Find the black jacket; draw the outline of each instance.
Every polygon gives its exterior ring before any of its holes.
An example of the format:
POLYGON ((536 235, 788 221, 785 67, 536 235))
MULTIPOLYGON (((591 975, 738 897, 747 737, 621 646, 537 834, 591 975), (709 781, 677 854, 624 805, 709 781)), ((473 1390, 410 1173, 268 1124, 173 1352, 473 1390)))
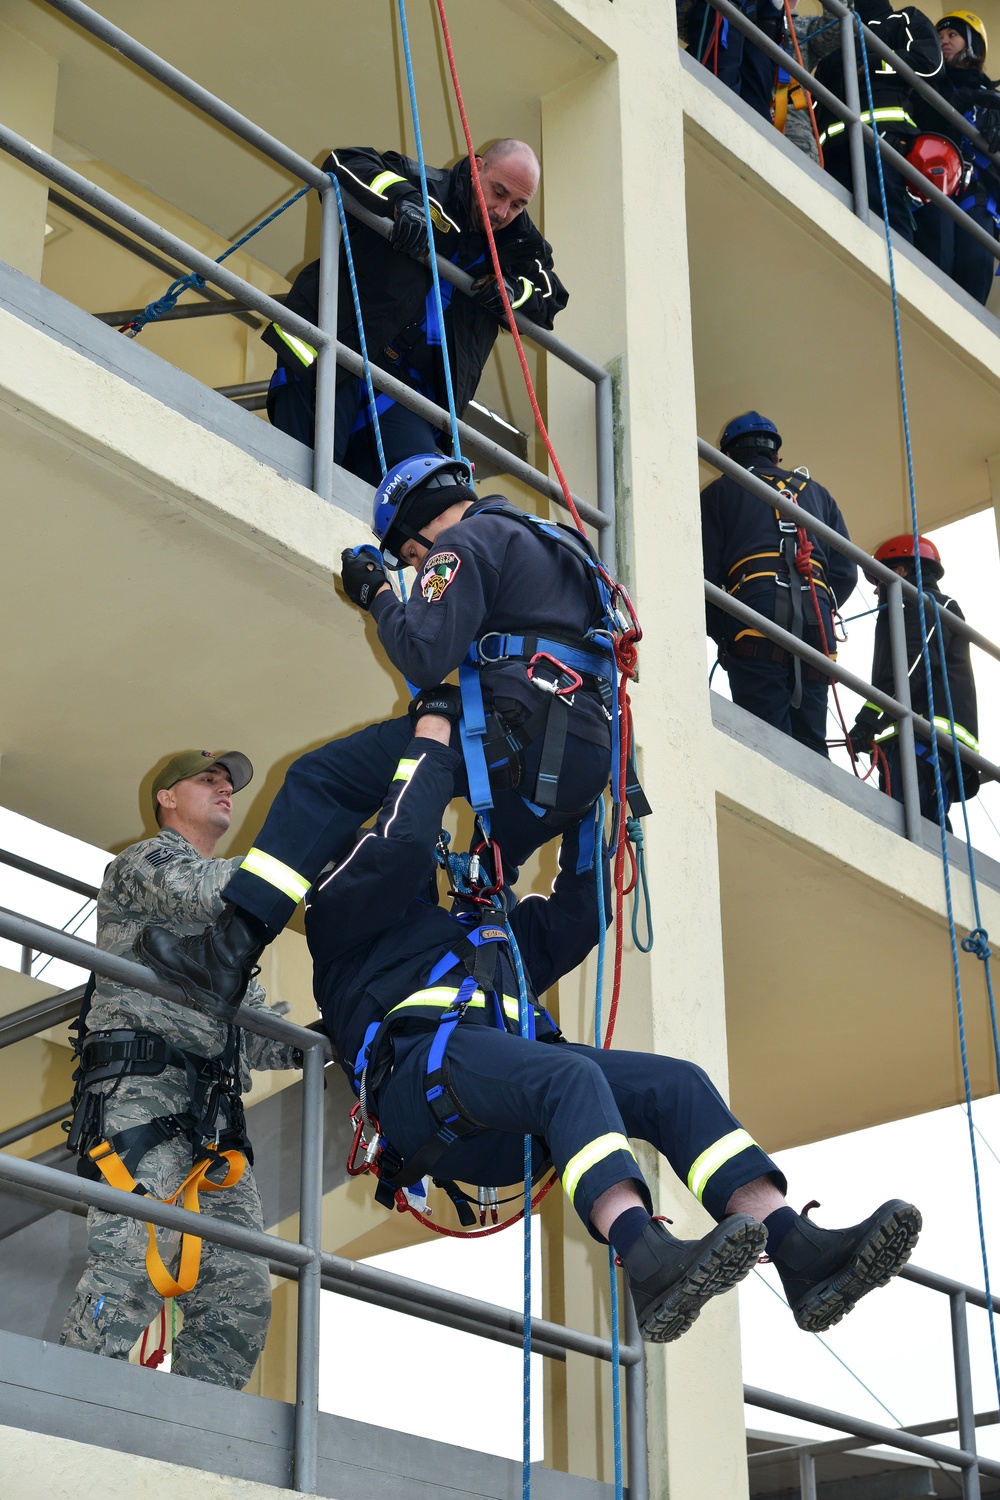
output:
MULTIPOLYGON (((425 688, 441 682, 459 666, 473 643, 492 633, 547 637, 579 644, 590 627, 602 624, 597 596, 584 564, 557 542, 541 535, 499 496, 489 496, 471 506, 459 522, 438 535, 404 606, 391 590, 378 594, 371 608, 380 639, 392 663, 414 685, 425 688), (501 503, 504 513, 487 509, 501 503)), ((482 667, 483 691, 514 699, 533 712, 546 701, 544 693, 528 680, 525 661, 510 661, 482 667)), ((597 690, 578 690, 569 709, 569 731, 582 739, 610 747, 610 722, 597 690)))
MULTIPOLYGON (((788 569, 781 553, 782 539, 778 515, 727 475, 708 484, 701 494, 703 554, 706 579, 766 617, 790 629, 783 606, 788 600, 788 569)), ((857 568, 850 560, 812 536, 814 573, 819 581, 817 588, 829 650, 834 649, 830 602, 842 607, 857 583, 857 568)), ((794 498, 801 507, 848 539, 848 530, 835 500, 821 484, 763 461, 752 466, 752 472, 776 487, 779 481, 786 486, 786 498, 794 498)), ((730 645, 758 634, 715 607, 707 606, 707 629, 713 640, 730 645)), ((808 585, 800 580, 806 641, 820 649, 819 633, 808 585)))
MULTIPOLYGON (((974 69, 946 65, 931 81, 943 98, 968 119, 975 128, 987 135, 1000 132, 1000 95, 991 79, 974 69)), ((913 99, 913 113, 921 130, 943 135, 957 146, 970 170, 969 189, 983 196, 1000 194, 1000 169, 957 127, 935 112, 928 102, 915 95, 913 99)), ((956 197, 964 205, 966 193, 960 190, 956 197)))
MULTIPOLYGON (((424 264, 394 250, 386 239, 347 215, 369 356, 372 362, 445 405, 446 397, 440 349, 426 342, 426 309, 433 278, 424 264)), ((501 267, 517 288, 518 310, 544 328, 552 328, 555 315, 567 304, 568 294, 553 270, 551 249, 524 210, 494 235, 501 267)), ((471 176, 467 158, 450 169, 427 168, 436 250, 475 277, 493 273, 486 237, 473 225, 471 176)), ((322 170, 335 173, 343 189, 373 213, 390 220, 401 198, 422 204, 417 163, 393 150, 381 154, 367 147, 334 150, 324 163, 322 170)), ((460 415, 474 395, 500 327, 497 318, 442 279, 442 296, 447 302, 445 322, 456 405, 460 415)), ((296 277, 287 300, 288 309, 316 323, 318 307, 319 261, 311 263, 296 277)), ((345 256, 341 252, 338 301, 338 339, 356 352, 361 350, 345 256)), ((313 384, 316 362, 303 363, 272 323, 262 336, 290 371, 313 384)), ((352 378, 341 368, 337 381, 352 378)))
MULTIPOLYGON (((921 11, 911 6, 894 11, 888 0, 856 0, 854 8, 862 21, 922 77, 933 81, 943 68, 939 38, 933 22, 921 11)), ((887 134, 909 139, 917 132, 917 123, 913 113, 913 102, 917 97, 904 80, 879 58, 869 53, 872 94, 880 134, 887 134), (885 118, 884 111, 891 111, 896 117, 885 118)), ((841 99, 845 98, 842 53, 838 47, 822 59, 815 71, 817 79, 841 99)), ((826 150, 847 145, 847 132, 823 104, 817 101, 817 124, 826 150)), ((861 115, 867 115, 868 101, 860 50, 860 38, 855 34, 855 47, 858 54, 861 115)))
MULTIPOLYGON (((314 964, 314 991, 327 1031, 351 1080, 368 1028, 395 1006, 426 988, 433 966, 452 951, 467 930, 428 896, 435 868, 434 847, 462 765, 460 753, 428 739, 412 739, 373 828, 362 835, 353 852, 328 876, 320 876, 307 900, 306 933, 314 964)), ((577 874, 578 829, 572 828, 563 837, 556 880, 550 897, 528 896, 514 905, 509 919, 536 996, 579 965, 595 944, 600 930, 594 869, 577 874)), ((514 999, 519 991, 505 943, 501 944, 497 990, 514 999)), ((434 982, 439 989, 457 991, 467 971, 458 960, 434 982)), ((435 1025, 443 1006, 407 1007, 413 1027, 435 1025)), ((554 1040, 560 1035, 543 1010, 536 1007, 537 1039, 554 1040)), ((462 1024, 489 1024, 491 1015, 483 1004, 469 1007, 462 1024)), ((507 1029, 517 1033, 518 1025, 508 1006, 507 1029)))
MULTIPOLYGON (((944 656, 956 728, 960 738, 978 750, 978 703, 969 642, 960 635, 944 629, 944 656)), ((918 609, 916 601, 904 600, 904 621, 912 709, 926 717, 929 706, 918 609)), ((934 607, 928 602, 926 606, 927 627, 936 722, 940 728, 950 731, 940 639, 934 607)), ((895 696, 890 644, 888 610, 881 608, 876 624, 872 672, 872 683, 883 692, 895 696)), ((866 704, 859 714, 857 722, 869 724, 877 740, 885 741, 898 733, 897 723, 873 704, 866 704)), ((935 599, 942 616, 947 610, 964 620, 964 614, 956 601, 942 593, 937 584, 924 576, 924 592, 935 599)), ((966 797, 974 796, 979 789, 980 775, 966 764, 963 768, 966 797)), ((942 772, 955 784, 953 755, 941 752, 942 772)))

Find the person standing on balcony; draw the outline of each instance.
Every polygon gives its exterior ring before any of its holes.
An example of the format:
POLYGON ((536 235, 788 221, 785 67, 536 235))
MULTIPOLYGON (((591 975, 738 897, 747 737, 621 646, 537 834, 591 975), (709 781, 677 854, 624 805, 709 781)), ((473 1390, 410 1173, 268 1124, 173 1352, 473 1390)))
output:
MULTIPOLYGON (((202 1189, 202 1213, 259 1231, 264 1225, 240 1096, 250 1087, 250 1070, 301 1067, 301 1056, 288 1046, 219 1022, 117 982, 99 976, 82 1019, 71 1148, 80 1151, 80 1172, 133 1192, 137 1183, 154 1198, 170 1200, 199 1163, 211 1172, 202 1189)), ((143 1222, 91 1208, 88 1215, 88 1260, 63 1326, 62 1344, 124 1360, 167 1296, 176 1296, 185 1322, 173 1348, 172 1371, 239 1389, 247 1384, 264 1344, 272 1308, 267 1262, 212 1242, 156 1230, 161 1265, 147 1258, 153 1249, 143 1222), (182 1294, 169 1286, 189 1282, 188 1258, 201 1246, 194 1287, 182 1294)), ((98 899, 98 946, 113 954, 130 955, 134 938, 149 920, 162 921, 175 933, 197 931, 222 909, 221 891, 241 861, 213 858, 215 847, 230 827, 233 797, 253 776, 250 762, 241 752, 190 751, 172 758, 153 781, 153 806, 160 833, 125 850, 108 867, 98 899)), ((245 1003, 266 1011, 264 990, 252 980, 245 1003)))
MULTIPOLYGON (((370 148, 334 150, 322 166, 368 211, 392 223, 389 240, 347 214, 368 352, 372 363, 441 407, 447 407, 442 344, 447 344, 456 409, 460 418, 474 394, 505 317, 467 159, 448 169, 426 169, 436 252, 473 277, 473 292, 468 296, 441 279, 445 330, 438 328, 431 274, 426 265, 427 235, 417 162, 394 151, 380 153, 370 148)), ((530 145, 507 138, 492 145, 477 161, 489 219, 512 307, 548 330, 569 296, 553 269, 552 251, 525 211, 540 185, 540 163, 530 145)), ((272 424, 311 447, 315 414, 316 350, 272 323, 262 336, 278 356, 268 395, 268 413, 272 424)), ((337 374, 335 461, 375 486, 382 479, 365 382, 340 367, 337 374)), ((432 451, 441 434, 435 426, 382 393, 375 397, 387 468, 417 453, 432 451)), ((287 299, 288 309, 315 323, 318 316, 319 261, 298 273, 287 299)), ((343 248, 339 265, 338 340, 357 352, 360 346, 353 298, 343 248)))
MULTIPOLYGON (((684 35, 689 53, 743 100, 754 111, 771 123, 777 68, 776 64, 706 0, 694 0, 684 20, 684 35)), ((739 8, 771 40, 781 42, 785 33, 784 0, 739 0, 739 8)))
MULTIPOLYGON (((855 0, 854 10, 863 22, 920 76, 934 82, 943 69, 940 41, 932 21, 921 11, 910 6, 894 11, 887 0, 855 0)), ((856 35, 861 120, 876 129, 881 139, 905 155, 919 131, 914 113, 915 92, 888 64, 872 55, 868 58, 875 118, 870 118, 865 77, 860 52, 861 38, 856 35)), ((825 169, 851 192, 853 184, 847 124, 820 103, 816 109, 825 169)), ((883 175, 890 228, 910 244, 914 240, 914 225, 905 178, 883 158, 883 175)), ((840 99, 845 99, 845 90, 842 51, 838 48, 829 52, 816 67, 816 78, 840 99)), ((864 151, 869 205, 876 216, 883 217, 874 148, 865 143, 864 151)))
MULTIPOLYGON (((985 25, 975 13, 963 11, 948 14, 936 23, 945 67, 932 81, 947 103, 957 109, 986 140, 994 153, 1000 150, 1000 93, 985 72, 987 37, 985 25)), ((970 236, 937 205, 929 202, 916 210, 916 247, 982 305, 986 304, 993 286, 998 261, 988 249, 970 236)), ((938 114, 926 100, 914 97, 914 115, 923 130, 946 137, 958 148, 965 165, 965 177, 954 198, 971 220, 996 239, 1000 222, 1000 168, 955 127, 938 114)))
MULTIPOLYGON (((705 578, 814 648, 835 657, 834 612, 848 599, 857 582, 857 567, 846 558, 780 515, 725 474, 703 489, 701 501, 705 578)), ((711 605, 707 607, 708 633, 719 645, 719 660, 728 672, 733 702, 826 757, 828 678, 767 638, 766 634, 711 605)), ((779 467, 781 438, 773 422, 752 410, 728 423, 719 442, 723 452, 762 481, 849 539, 846 525, 833 497, 801 468, 791 472, 779 467)))
MULTIPOLYGON (((944 570, 937 547, 929 538, 920 536, 918 542, 924 593, 937 604, 943 623, 943 640, 932 603, 925 605, 936 726, 950 735, 947 682, 959 742, 978 753, 978 704, 969 641, 946 627, 947 612, 963 620, 965 616, 956 600, 944 595, 938 586, 944 570)), ((874 754, 877 745, 886 759, 880 763, 880 785, 894 800, 903 801, 898 723, 870 701, 861 708, 849 738, 856 753, 874 754)), ((930 711, 918 602, 904 597, 903 607, 911 707, 926 718, 930 711)), ((878 583, 879 612, 876 624, 871 682, 881 691, 896 697, 892 666, 885 584, 878 583)), ((906 534, 885 541, 873 555, 912 585, 917 586, 913 535, 906 534)), ((921 814, 938 822, 938 798, 930 745, 918 737, 915 743, 921 814)), ((951 828, 947 810, 960 792, 953 750, 938 746, 947 828, 951 828)), ((980 773, 963 762, 962 781, 966 798, 974 797, 979 791, 980 773)))
MULTIPOLYGON (((524 1135, 532 1136, 534 1173, 554 1167, 571 1205, 594 1241, 611 1244, 623 1265, 643 1339, 663 1344, 683 1336, 708 1301, 746 1277, 766 1244, 798 1326, 818 1332, 838 1322, 866 1293, 886 1283, 908 1259, 921 1227, 915 1206, 891 1199, 860 1224, 841 1230, 825 1230, 787 1205, 783 1174, 728 1108, 704 1070, 683 1059, 568 1043, 537 997, 580 964, 596 945, 601 926, 597 880, 579 859, 581 824, 564 833, 553 892, 515 902, 508 887, 484 906, 472 872, 449 867, 453 886, 464 891, 450 911, 436 903, 436 851, 444 812, 462 781, 462 757, 451 745, 451 723, 431 710, 418 720, 387 788, 376 823, 317 883, 307 903, 306 932, 314 963, 314 990, 328 1035, 359 1099, 368 1140, 382 1143, 377 1200, 391 1209, 398 1193, 426 1177, 499 1188, 524 1180, 524 1135), (658 1219, 630 1138, 650 1142, 715 1222, 701 1239, 679 1239, 658 1219), (513 961, 515 941, 526 973, 523 996, 513 961), (522 1006, 531 1012, 531 1038, 521 1034, 522 1006)), ((602 875, 609 894, 607 852, 602 843, 602 875)))

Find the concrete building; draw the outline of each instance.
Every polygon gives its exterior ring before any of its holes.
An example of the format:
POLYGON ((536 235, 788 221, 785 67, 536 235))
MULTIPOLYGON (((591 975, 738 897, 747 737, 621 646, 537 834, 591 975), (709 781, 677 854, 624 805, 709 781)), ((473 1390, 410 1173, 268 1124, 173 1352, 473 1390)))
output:
MULTIPOLYGON (((941 859, 929 826, 922 846, 906 838, 902 810, 707 691, 698 490, 713 471, 698 463, 697 436, 714 442, 725 419, 750 406, 779 415, 788 459, 807 463, 837 497, 855 540, 866 549, 909 526, 886 257, 881 225, 679 49, 672 9, 643 0, 452 0, 450 24, 476 140, 519 135, 539 149, 544 173, 537 214, 572 298, 555 332, 614 378, 615 559, 644 625, 640 680, 633 693, 643 778, 655 807, 646 838, 657 935, 648 959, 627 946, 619 1044, 685 1055, 705 1066, 764 1147, 776 1150, 961 1100, 941 859), (783 961, 794 925, 822 938, 823 962, 783 961), (871 994, 856 976, 880 972, 891 932, 894 983, 871 994)), ((218 391, 266 381, 272 367, 257 314, 165 321, 131 342, 93 315, 139 309, 163 292, 176 263, 8 154, 0 154, 0 423, 4 453, 0 804, 111 850, 152 831, 136 792, 167 749, 206 742, 244 745, 259 773, 223 853, 244 850, 296 753, 400 708, 407 691, 380 656, 371 624, 336 591, 330 571, 342 548, 364 539, 370 490, 340 470, 326 499, 312 490, 310 454, 218 391)), ((79 25, 56 0, 6 0, 0 12, 0 124, 212 259, 302 184, 79 25)), ((81 1413, 74 1357, 50 1347, 68 1292, 80 1221, 57 1214, 65 1259, 28 1270, 27 1224, 0 1245, 11 1346, 30 1360, 1 1387, 6 1497, 131 1493, 264 1496, 276 1470, 234 1458, 293 1397, 295 1283, 276 1278, 274 1325, 251 1390, 267 1407, 209 1392, 210 1431, 171 1462, 145 1406, 153 1377, 112 1368, 106 1400, 135 1414, 126 1427, 81 1413)), ((102 15, 312 163, 338 143, 413 148, 395 7, 368 3, 214 6, 102 0, 102 15)), ((895 262, 924 531, 997 503, 998 324, 905 248, 895 262)), ((736 1298, 713 1302, 688 1338, 648 1357, 650 1493, 673 1500, 738 1500, 749 1493, 736 1298)), ((598 1494, 612 1477, 608 1372, 573 1353, 545 1366, 546 1468, 581 1480, 540 1494, 598 1494)), ((604 1258, 554 1193, 542 1210, 545 1318, 607 1335, 604 1258)), ((593 385, 565 363, 532 350, 531 361, 554 442, 575 493, 594 504, 598 489, 593 385)), ((0 1051, 0 1132, 51 1110, 69 1095, 69 1055, 62 1026, 0 1051)), ((257 290, 277 296, 319 248, 318 198, 311 194, 226 263, 257 290)), ((364 1180, 345 1182, 338 1158, 324 1197, 323 1248, 355 1259, 408 1241, 408 1221, 382 1214, 364 1180)), ((427 160, 454 161, 464 147, 431 5, 410 17, 427 160)), ((520 434, 529 463, 546 468, 509 340, 501 340, 477 398, 520 434)), ((269 953, 263 982, 301 1025, 315 1018, 302 932, 290 930, 269 953)), ((413 1477, 403 1444, 394 1480, 349 1469, 358 1434, 341 1433, 330 1494, 383 1493, 401 1478, 428 1497, 467 1481, 413 1477)), ((963 954, 973 1091, 996 1089, 980 965, 963 954)), ((649 1163, 660 1206, 681 1233, 701 1233, 706 1219, 666 1167, 649 1163)), ((572 1037, 591 1034, 593 971, 558 987, 560 1023, 572 1037)), ((32 977, 0 970, 0 1016, 19 1012, 56 992, 32 977)), ((293 1081, 275 1074, 251 1097, 284 1121, 293 1081)), ((985 926, 1000 929, 1000 869, 980 869, 985 926)), ((52 1163, 59 1134, 49 1125, 7 1149, 52 1163)), ((273 1232, 295 1237, 294 1202, 283 1197, 275 1164, 273 1232)), ((484 1461, 471 1492, 500 1495, 516 1481, 484 1461)), ((961 930, 975 926, 967 877, 958 867, 953 890, 961 930)), ((545 500, 504 474, 495 488, 533 509, 545 500)), ((190 1398, 170 1416, 172 1444, 197 1421, 190 1398)), ((550 855, 524 878, 548 882, 550 855)))

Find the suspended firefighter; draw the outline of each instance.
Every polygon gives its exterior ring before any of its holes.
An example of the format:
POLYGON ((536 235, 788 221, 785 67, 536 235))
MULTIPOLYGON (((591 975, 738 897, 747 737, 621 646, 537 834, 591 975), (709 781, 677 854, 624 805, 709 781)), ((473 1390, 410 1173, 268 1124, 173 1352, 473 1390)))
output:
MULTIPOLYGON (((834 614, 856 587, 856 565, 748 492, 734 478, 724 475, 704 488, 701 498, 703 554, 706 579, 825 655, 835 656, 834 614)), ((711 605, 707 609, 707 632, 718 644, 720 662, 728 673, 734 702, 819 753, 827 756, 826 725, 829 679, 754 629, 711 605)), ((833 497, 803 470, 788 471, 779 467, 781 438, 773 421, 752 410, 728 422, 720 440, 721 450, 780 494, 848 538, 847 527, 833 497)))
MULTIPOLYGON (((955 722, 955 735, 960 744, 978 752, 978 703, 968 640, 947 628, 948 614, 965 618, 957 601, 945 595, 938 586, 944 570, 937 547, 928 537, 918 537, 925 605, 926 628, 930 653, 935 726, 951 734, 947 703, 949 691, 955 722), (940 629, 934 602, 941 619, 940 629)), ((855 751, 873 754, 877 745, 885 755, 885 766, 880 771, 881 787, 897 801, 903 800, 898 723, 873 703, 866 703, 859 713, 850 736, 855 751)), ((918 602, 904 597, 903 611, 911 705, 922 716, 929 717, 929 701, 918 602)), ((888 611, 886 604, 887 586, 879 582, 877 588, 880 608, 876 624, 871 681, 880 690, 895 697, 888 611)), ((918 736, 915 744, 921 814, 938 822, 938 802, 931 745, 918 736)), ((873 555, 910 583, 916 585, 916 568, 913 536, 908 533, 885 541, 873 555)), ((946 813, 958 794, 959 780, 953 751, 938 746, 947 828, 952 827, 946 813)), ((981 778, 977 770, 963 763, 962 782, 966 798, 977 795, 981 778)))
MULTIPOLYGON (((74 1115, 66 1145, 80 1155, 80 1174, 240 1225, 262 1229, 261 1209, 241 1097, 250 1086, 250 1070, 300 1067, 301 1056, 283 1044, 222 1024, 121 983, 100 978, 90 984, 77 1025, 74 1115)), ((62 1343, 123 1360, 167 1298, 178 1297, 185 1324, 173 1347, 173 1371, 234 1388, 246 1386, 263 1346, 270 1318, 271 1290, 266 1262, 218 1244, 161 1230, 129 1218, 93 1209, 88 1213, 88 1260, 63 1326, 62 1343)), ((97 945, 112 954, 129 955, 136 935, 149 920, 161 921, 174 933, 196 932, 222 909, 222 889, 240 862, 211 857, 230 824, 232 798, 253 776, 249 760, 239 752, 190 751, 173 757, 153 780, 152 797, 159 833, 126 849, 107 868, 97 905, 97 945)), ((247 992, 247 1005, 266 1011, 264 991, 255 981, 247 992)))
MULTIPOLYGON (((309 898, 305 928, 314 963, 314 989, 328 1033, 363 1108, 369 1163, 379 1175, 379 1200, 387 1207, 424 1176, 499 1189, 522 1181, 524 1135, 533 1137, 535 1173, 552 1164, 573 1207, 594 1240, 611 1242, 622 1262, 644 1339, 674 1341, 690 1327, 706 1302, 747 1276, 766 1242, 799 1327, 818 1331, 836 1322, 867 1292, 888 1280, 908 1258, 921 1224, 915 1207, 894 1199, 852 1229, 824 1231, 786 1205, 783 1174, 733 1115, 702 1069, 682 1059, 580 1045, 566 1041, 538 997, 581 963, 599 940, 599 897, 594 872, 580 856, 581 825, 564 832, 553 892, 514 904, 510 889, 499 891, 500 910, 461 898, 449 913, 429 890, 442 816, 464 775, 460 752, 451 746, 451 722, 431 710, 421 713, 384 797, 376 824, 317 883, 309 898), (701 1240, 678 1239, 657 1219, 630 1137, 650 1142, 717 1223, 701 1240), (532 1034, 519 1034, 520 991, 510 939, 515 940, 526 977, 532 1034)), ((607 898, 607 859, 602 845, 602 870, 607 898)))
MULTIPOLYGON (((575 530, 531 517, 499 496, 477 498, 466 464, 427 453, 395 466, 376 491, 372 526, 386 560, 420 570, 405 607, 389 588, 377 548, 346 549, 341 577, 348 598, 372 614, 389 660, 420 689, 459 669, 460 688, 447 690, 454 737, 465 753, 467 795, 477 810, 488 813, 512 884, 523 861, 568 824, 588 816, 617 765, 613 752, 617 731, 614 637, 622 627, 618 599, 629 608, 624 592, 609 586, 591 546, 575 530)), ((310 752, 293 763, 252 849, 224 893, 227 905, 220 920, 201 935, 186 937, 148 926, 135 950, 156 972, 179 983, 194 1003, 226 1010, 239 1003, 248 975, 267 942, 285 925, 323 867, 376 811, 413 728, 406 713, 310 752)), ((636 816, 649 809, 632 778, 625 789, 636 816)))

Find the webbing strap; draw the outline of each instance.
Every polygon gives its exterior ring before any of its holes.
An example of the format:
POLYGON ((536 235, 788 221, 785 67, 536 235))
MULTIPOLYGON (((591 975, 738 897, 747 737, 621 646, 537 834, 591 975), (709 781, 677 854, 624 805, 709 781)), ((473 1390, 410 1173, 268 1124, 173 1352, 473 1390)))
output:
MULTIPOLYGON (((245 1156, 239 1151, 226 1151, 205 1157, 195 1164, 175 1192, 168 1198, 159 1201, 172 1205, 181 1200, 180 1206, 192 1212, 200 1212, 199 1195, 201 1191, 219 1191, 239 1183, 247 1165, 245 1156), (225 1177, 219 1182, 211 1180, 206 1174, 222 1157, 228 1164, 225 1177)), ((177 1278, 172 1277, 160 1255, 155 1224, 144 1222, 149 1241, 146 1254, 146 1267, 150 1282, 159 1295, 166 1299, 182 1295, 192 1290, 197 1282, 200 1266, 202 1238, 186 1233, 182 1234, 177 1278)), ((146 1195, 144 1190, 135 1180, 118 1154, 106 1140, 87 1153, 109 1185, 125 1192, 146 1195)))
POLYGON ((479 660, 485 664, 493 664, 506 660, 520 660, 529 658, 540 652, 554 656, 560 663, 576 671, 609 680, 612 675, 612 654, 609 646, 608 651, 583 649, 543 637, 493 633, 478 643, 479 660), (485 649, 486 641, 490 642, 489 650, 485 649))
POLYGON ((462 703, 462 716, 459 727, 460 737, 467 776, 469 800, 475 812, 482 817, 492 809, 493 803, 485 754, 485 740, 487 729, 481 682, 476 660, 474 645, 459 669, 459 681, 462 703))

